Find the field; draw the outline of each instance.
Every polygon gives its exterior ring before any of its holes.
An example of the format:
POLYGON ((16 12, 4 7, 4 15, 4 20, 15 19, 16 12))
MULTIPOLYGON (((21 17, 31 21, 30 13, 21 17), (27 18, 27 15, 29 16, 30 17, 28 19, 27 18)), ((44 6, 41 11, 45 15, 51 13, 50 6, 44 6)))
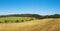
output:
POLYGON ((18 23, 1 23, 0 26, 0 31, 60 31, 60 18, 58 19, 59 18, 54 19, 50 18, 51 19, 44 19, 38 20, 34 20, 26 22, 18 23))
POLYGON ((0 19, 0 23, 10 23, 21 22, 29 21, 34 19, 35 18, 25 17, 3 17, 1 18, 0 19))

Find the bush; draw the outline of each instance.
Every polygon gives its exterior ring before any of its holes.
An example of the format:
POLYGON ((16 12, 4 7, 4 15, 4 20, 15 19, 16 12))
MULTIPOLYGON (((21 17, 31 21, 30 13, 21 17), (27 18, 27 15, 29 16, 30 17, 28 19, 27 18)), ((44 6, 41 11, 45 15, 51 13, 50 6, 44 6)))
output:
POLYGON ((26 20, 26 21, 30 21, 34 19, 28 19, 30 20, 26 20))
POLYGON ((0 22, 1 24, 1 20, 0 22))
POLYGON ((20 22, 18 21, 20 20, 16 20, 16 23, 20 22))
POLYGON ((5 20, 5 24, 6 23, 9 21, 5 20))
POLYGON ((21 20, 21 22, 24 22, 24 20, 21 20))
POLYGON ((29 20, 33 20, 35 19, 31 19, 29 20))

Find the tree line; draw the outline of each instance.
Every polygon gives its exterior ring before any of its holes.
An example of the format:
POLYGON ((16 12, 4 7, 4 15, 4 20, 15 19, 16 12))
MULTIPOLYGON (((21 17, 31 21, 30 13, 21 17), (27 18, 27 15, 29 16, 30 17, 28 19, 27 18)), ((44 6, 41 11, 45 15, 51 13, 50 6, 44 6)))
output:
POLYGON ((59 14, 47 15, 44 16, 44 15, 32 14, 15 14, 11 15, 0 15, 0 19, 2 17, 34 17, 38 19, 49 18, 60 18, 60 14, 59 14))

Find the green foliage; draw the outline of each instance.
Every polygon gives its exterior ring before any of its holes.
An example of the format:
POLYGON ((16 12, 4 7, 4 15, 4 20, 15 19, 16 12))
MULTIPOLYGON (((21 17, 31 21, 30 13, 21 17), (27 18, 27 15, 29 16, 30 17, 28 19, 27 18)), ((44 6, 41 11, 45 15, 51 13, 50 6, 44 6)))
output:
POLYGON ((60 18, 60 14, 56 14, 52 15, 47 15, 43 17, 45 18, 60 18))
POLYGON ((21 20, 21 22, 24 22, 24 20, 21 20))
POLYGON ((20 20, 16 20, 16 23, 20 22, 18 21, 20 20))
POLYGON ((9 21, 5 20, 5 24, 6 23, 9 21))
POLYGON ((47 15, 46 16, 35 14, 14 14, 12 15, 1 15, 0 18, 3 17, 33 17, 38 19, 47 18, 60 18, 60 14, 59 14, 47 15))
POLYGON ((1 20, 0 22, 1 24, 1 20))
POLYGON ((1 17, 0 19, 1 23, 14 23, 25 22, 27 20, 31 21, 29 20, 32 18, 28 17, 1 17))

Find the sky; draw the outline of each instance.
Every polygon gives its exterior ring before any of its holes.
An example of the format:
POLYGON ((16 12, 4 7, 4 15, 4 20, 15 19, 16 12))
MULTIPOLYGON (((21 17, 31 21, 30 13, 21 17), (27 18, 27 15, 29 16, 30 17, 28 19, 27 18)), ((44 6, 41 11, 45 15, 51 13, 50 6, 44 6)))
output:
POLYGON ((56 14, 60 14, 60 0, 0 0, 0 15, 11 14, 36 14, 45 15, 56 14))

